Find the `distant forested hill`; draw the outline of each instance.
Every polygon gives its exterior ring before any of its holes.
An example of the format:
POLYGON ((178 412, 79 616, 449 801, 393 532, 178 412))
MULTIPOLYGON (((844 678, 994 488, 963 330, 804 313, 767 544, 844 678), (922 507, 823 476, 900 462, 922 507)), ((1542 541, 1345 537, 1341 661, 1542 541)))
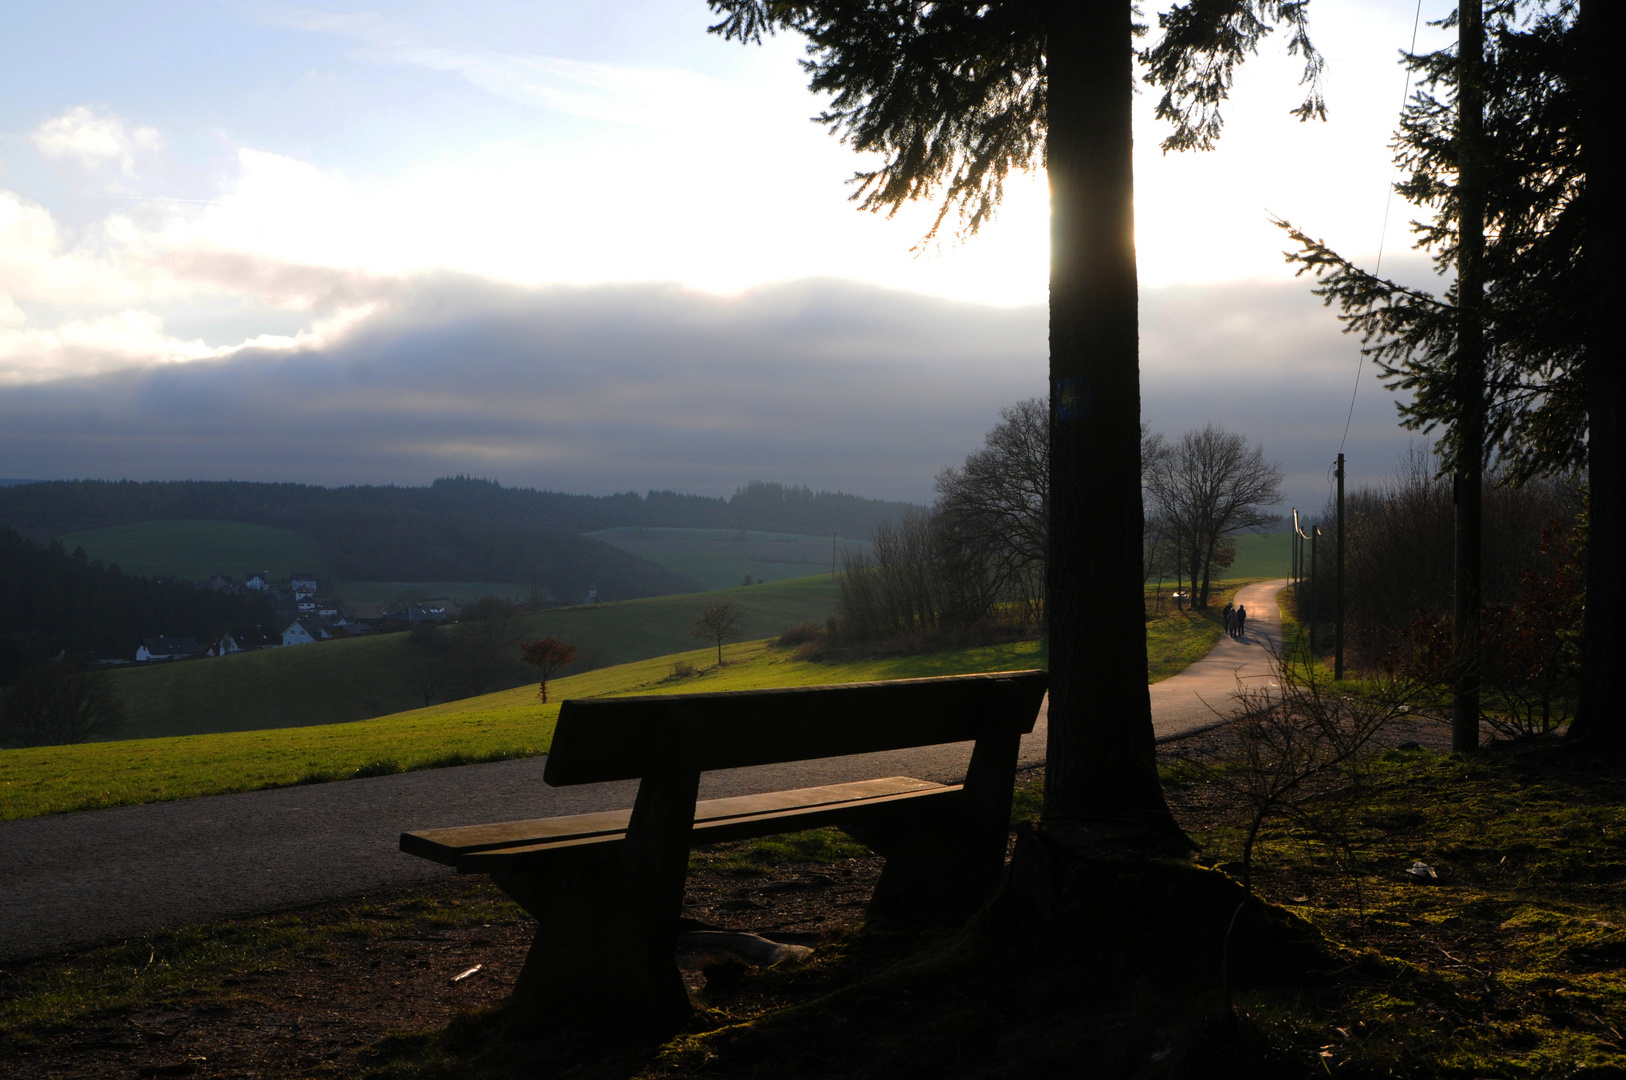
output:
POLYGON ((731 498, 689 495, 668 491, 592 496, 502 486, 492 481, 458 477, 437 480, 427 487, 364 486, 329 488, 295 484, 195 481, 152 482, 60 481, 31 483, 0 489, 0 521, 38 538, 137 521, 189 519, 236 520, 293 528, 310 513, 399 513, 475 515, 488 522, 506 522, 581 534, 611 527, 729 528, 819 535, 835 531, 851 538, 866 538, 878 522, 894 520, 911 504, 756 481, 740 487, 731 498))
POLYGON ((205 643, 226 632, 260 625, 270 628, 276 619, 264 595, 215 592, 180 583, 162 583, 131 576, 86 559, 82 551, 70 555, 58 545, 41 546, 27 541, 11 528, 0 527, 0 685, 6 684, 20 669, 63 652, 132 658, 142 638, 160 636, 194 637, 205 643))
POLYGON ((328 570, 343 579, 402 581, 528 581, 534 567, 541 585, 560 597, 576 597, 595 584, 601 596, 629 598, 698 589, 691 579, 579 534, 616 526, 722 528, 864 537, 878 521, 894 519, 908 504, 757 482, 744 486, 728 499, 660 492, 590 496, 503 487, 494 482, 460 477, 437 480, 428 487, 360 486, 339 488, 242 482, 147 482, 63 481, 36 483, 0 489, 0 522, 41 543, 66 533, 144 521, 185 520, 239 521, 295 530, 316 540, 328 570))

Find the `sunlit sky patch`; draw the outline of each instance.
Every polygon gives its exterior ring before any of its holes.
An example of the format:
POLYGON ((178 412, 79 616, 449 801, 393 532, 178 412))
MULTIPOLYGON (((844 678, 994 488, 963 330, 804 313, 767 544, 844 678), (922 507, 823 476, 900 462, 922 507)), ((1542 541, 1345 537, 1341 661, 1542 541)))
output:
MULTIPOLYGON (((854 210, 845 180, 867 164, 809 119, 822 102, 808 93, 792 36, 747 49, 704 33, 712 18, 702 2, 642 0, 591 3, 418 0, 370 8, 343 3, 97 3, 65 1, 11 10, 0 58, 0 391, 155 368, 297 352, 333 352, 438 275, 524 288, 662 283, 723 298, 798 279, 833 279, 979 306, 1043 305, 1046 297, 1046 191, 1042 174, 1015 178, 999 217, 978 236, 914 252, 933 208, 913 207, 890 219, 854 210)), ((1137 103, 1137 234, 1144 295, 1190 286, 1279 286, 1290 278, 1273 212, 1369 261, 1382 242, 1393 256, 1406 250, 1408 207, 1395 205, 1383 230, 1392 133, 1404 76, 1395 58, 1411 40, 1414 0, 1315 0, 1311 33, 1326 55, 1330 123, 1302 125, 1287 114, 1300 97, 1298 65, 1273 38, 1241 72, 1218 151, 1163 156, 1149 89, 1137 103)), ((1149 325, 1148 382, 1199 358, 1204 335, 1170 343, 1168 326, 1149 325)), ((1355 353, 1326 316, 1328 331, 1302 363, 1347 365, 1355 353)), ((1441 0, 1424 0, 1424 22, 1450 10, 1441 0)), ((1270 334, 1269 301, 1256 317, 1258 334, 1270 334)), ((95 467, 68 457, 45 471, 95 467)), ((1425 24, 1420 48, 1441 39, 1425 24)))

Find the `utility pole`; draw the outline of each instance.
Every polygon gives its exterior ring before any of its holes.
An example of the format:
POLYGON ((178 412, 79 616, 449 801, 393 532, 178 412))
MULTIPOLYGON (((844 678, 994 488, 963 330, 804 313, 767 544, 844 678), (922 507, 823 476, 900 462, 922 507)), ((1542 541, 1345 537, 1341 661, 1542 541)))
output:
POLYGON ((1290 585, 1296 588, 1297 578, 1297 515, 1296 506, 1290 511, 1293 522, 1292 531, 1290 535, 1290 585))
POLYGON ((1482 539, 1482 469, 1485 415, 1483 314, 1485 195, 1483 151, 1484 96, 1483 79, 1484 26, 1482 0, 1459 4, 1459 53, 1457 142, 1459 235, 1458 258, 1458 346, 1454 373, 1457 399, 1456 462, 1453 479, 1455 511, 1455 563, 1453 609, 1454 665, 1452 719, 1452 751, 1471 752, 1479 746, 1482 539))
POLYGON ((1344 573, 1345 551, 1345 514, 1344 499, 1345 455, 1341 452, 1337 455, 1336 470, 1336 509, 1335 600, 1334 680, 1341 681, 1344 673, 1344 573))
POLYGON ((1315 641, 1317 597, 1316 586, 1316 537, 1320 535, 1319 525, 1312 525, 1309 533, 1310 545, 1309 570, 1309 624, 1308 628, 1310 661, 1312 665, 1316 663, 1315 656, 1315 641))

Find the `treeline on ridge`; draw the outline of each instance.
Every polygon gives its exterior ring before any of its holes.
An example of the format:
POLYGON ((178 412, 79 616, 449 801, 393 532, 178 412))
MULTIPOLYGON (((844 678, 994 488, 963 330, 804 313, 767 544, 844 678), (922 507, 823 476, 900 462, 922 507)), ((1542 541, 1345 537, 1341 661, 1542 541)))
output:
POLYGON ((142 638, 164 635, 191 636, 203 642, 227 631, 259 626, 271 629, 276 617, 264 595, 232 594, 132 576, 88 559, 81 549, 69 554, 57 544, 42 546, 29 542, 11 528, 0 526, 0 686, 13 682, 21 671, 63 653, 106 655, 129 653, 142 638))
POLYGON ((912 504, 757 481, 742 486, 729 498, 656 491, 596 496, 507 487, 492 481, 460 476, 438 479, 427 487, 357 486, 330 488, 298 484, 227 481, 49 481, 0 488, 0 521, 37 540, 82 530, 143 521, 190 519, 240 521, 299 529, 314 516, 350 511, 477 515, 486 524, 506 523, 581 534, 611 527, 662 527, 742 529, 822 535, 833 531, 852 537, 866 536, 880 520, 895 520, 912 504))
POLYGON ((580 534, 610 527, 691 527, 866 535, 878 523, 900 515, 906 504, 754 481, 726 499, 668 492, 591 496, 504 487, 494 481, 457 477, 440 479, 427 487, 364 486, 325 488, 311 485, 199 481, 148 482, 54 481, 0 488, 0 522, 39 542, 80 530, 156 520, 230 520, 290 529, 310 536, 319 545, 326 570, 342 579, 405 581, 529 581, 534 570, 540 587, 563 599, 578 599, 594 584, 603 598, 628 598, 698 590, 698 582, 580 534))

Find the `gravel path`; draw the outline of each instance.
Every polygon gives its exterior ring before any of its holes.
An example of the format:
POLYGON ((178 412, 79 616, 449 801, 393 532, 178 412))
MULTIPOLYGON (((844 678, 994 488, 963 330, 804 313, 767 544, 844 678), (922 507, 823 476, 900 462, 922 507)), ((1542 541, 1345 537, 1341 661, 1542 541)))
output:
MULTIPOLYGON (((451 826, 631 806, 634 783, 550 789, 541 782, 544 757, 363 779, 21 820, 0 824, 0 962, 61 952, 103 941, 139 936, 159 927, 272 910, 434 879, 452 871, 396 851, 398 833, 405 829, 451 826)), ((1274 630, 1278 582, 1245 590, 1242 601, 1257 615, 1245 642, 1223 641, 1205 661, 1151 688, 1156 733, 1161 739, 1204 728, 1217 719, 1206 703, 1222 709, 1240 668, 1247 679, 1262 675, 1263 645, 1274 630)), ((963 775, 970 744, 710 773, 702 779, 702 799, 892 775, 955 782, 963 775)), ((1043 763, 1047 716, 1042 711, 1034 732, 1022 742, 1023 765, 1043 763)))

